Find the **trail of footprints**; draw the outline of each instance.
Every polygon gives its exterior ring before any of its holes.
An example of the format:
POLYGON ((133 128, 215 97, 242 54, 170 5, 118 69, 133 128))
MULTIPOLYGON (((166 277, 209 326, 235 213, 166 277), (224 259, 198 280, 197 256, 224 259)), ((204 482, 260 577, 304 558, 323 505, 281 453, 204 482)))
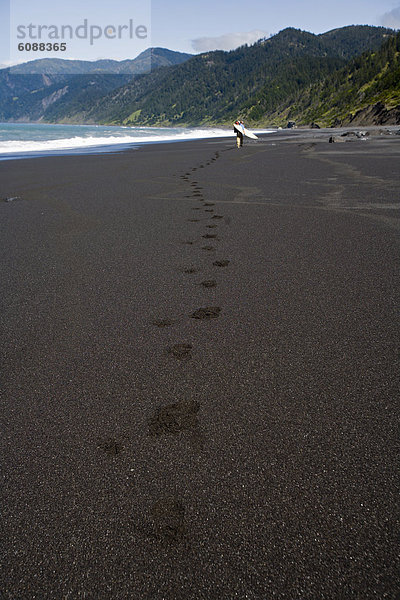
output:
MULTIPOLYGON (((192 399, 188 399, 164 406, 158 407, 148 421, 148 435, 157 438, 163 435, 178 435, 184 431, 190 432, 194 439, 200 440, 201 448, 201 436, 199 418, 200 404, 192 399)), ((185 537, 185 506, 179 498, 167 496, 159 499, 151 506, 151 516, 153 523, 155 536, 159 541, 171 544, 181 543, 185 537)), ((218 150, 208 162, 202 163, 179 177, 190 186, 192 192, 184 197, 200 202, 200 206, 193 206, 191 210, 202 211, 208 215, 205 219, 195 218, 186 219, 191 223, 205 223, 206 230, 218 229, 217 221, 223 219, 223 215, 214 214, 215 203, 205 201, 202 187, 192 177, 198 168, 204 168, 214 163, 220 156, 218 150)), ((182 340, 165 349, 165 354, 172 360, 179 361, 182 365, 192 359, 193 345, 182 340)), ((212 321, 220 316, 222 309, 218 306, 203 306, 195 309, 187 317, 202 321, 212 321)), ((98 448, 111 458, 116 458, 124 452, 124 445, 121 440, 109 438, 98 443, 98 448)), ((152 320, 152 325, 161 329, 173 326, 177 320, 167 318, 152 320)), ((216 279, 209 278, 202 281, 198 284, 206 290, 217 287, 218 283, 216 279)), ((220 269, 228 266, 230 261, 225 259, 219 259, 211 262, 210 266, 214 269, 220 269)), ((220 242, 220 237, 215 233, 205 232, 201 234, 201 239, 210 240, 214 243, 220 242)), ((200 273, 200 268, 193 266, 189 266, 182 271, 188 275, 194 275, 200 273)), ((216 246, 207 245, 200 247, 202 251, 215 252, 216 246)), ((182 240, 181 244, 193 246, 194 240, 182 240)))
MULTIPOLYGON (((191 399, 164 406, 158 407, 153 415, 148 421, 149 435, 155 437, 167 434, 178 435, 185 430, 201 439, 199 418, 200 404, 191 399)), ((180 498, 170 497, 163 497, 152 505, 152 517, 157 536, 163 541, 169 543, 178 543, 183 541, 185 536, 185 508, 180 498)), ((189 171, 179 177, 191 188, 191 193, 186 195, 186 198, 199 202, 201 206, 193 206, 192 210, 203 211, 207 214, 206 219, 194 218, 186 219, 190 223, 205 223, 205 232, 201 234, 201 239, 217 244, 220 239, 216 232, 209 231, 218 229, 217 221, 224 217, 214 213, 215 202, 206 202, 203 192, 203 188, 192 178, 198 167, 194 167, 189 171)), ((192 354, 195 350, 191 344, 181 341, 166 349, 166 353, 173 359, 183 363, 192 360, 192 354)), ((212 321, 220 316, 222 309, 218 306, 203 306, 194 310, 188 317, 201 321, 205 320, 212 321)), ((205 290, 217 287, 217 279, 211 278, 202 280, 199 284, 205 290)), ((218 259, 211 263, 212 269, 227 267, 230 261, 218 259)), ((183 270, 185 274, 192 275, 198 274, 200 269, 194 266, 190 266, 183 270)), ((214 156, 205 164, 200 164, 198 168, 203 168, 210 165, 220 157, 217 151, 214 156)), ((217 248, 213 245, 200 246, 202 251, 215 252, 217 248)), ((164 327, 166 322, 173 324, 172 320, 164 319, 155 323, 159 327, 164 327)), ((183 240, 183 244, 194 245, 194 240, 183 240)))

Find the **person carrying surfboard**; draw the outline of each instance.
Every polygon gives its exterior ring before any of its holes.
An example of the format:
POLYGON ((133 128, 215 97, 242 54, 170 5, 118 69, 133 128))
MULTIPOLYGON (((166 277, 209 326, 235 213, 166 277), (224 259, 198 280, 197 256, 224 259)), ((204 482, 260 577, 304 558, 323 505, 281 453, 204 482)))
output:
POLYGON ((239 148, 243 146, 243 140, 244 136, 249 137, 249 138, 254 140, 258 140, 258 137, 253 133, 247 129, 244 125, 243 121, 236 120, 233 126, 237 137, 237 147, 239 148))
POLYGON ((234 122, 234 133, 235 131, 237 137, 236 138, 237 148, 239 148, 243 146, 243 142, 244 134, 243 132, 244 128, 244 123, 238 120, 234 122))

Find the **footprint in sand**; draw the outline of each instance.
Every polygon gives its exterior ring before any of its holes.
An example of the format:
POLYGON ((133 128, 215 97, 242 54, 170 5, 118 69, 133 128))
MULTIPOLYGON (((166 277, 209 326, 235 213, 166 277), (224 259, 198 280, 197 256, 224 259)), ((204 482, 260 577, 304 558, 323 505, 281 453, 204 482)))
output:
POLYGON ((221 307, 205 307, 197 310, 193 313, 192 313, 191 317, 196 319, 205 320, 213 319, 218 317, 221 311, 221 307))
POLYGON ((113 438, 107 438, 107 439, 99 441, 97 447, 110 457, 115 457, 121 454, 124 450, 124 446, 121 441, 113 438))
POLYGON ((190 344, 180 343, 182 344, 176 344, 169 348, 167 350, 168 353, 179 359, 190 359, 191 355, 192 345, 190 344))
POLYGON ((151 517, 153 521, 156 537, 166 544, 178 544, 183 541, 185 534, 185 509, 181 500, 174 497, 164 497, 153 503, 151 510, 151 517))
POLYGON ((148 421, 149 431, 149 435, 154 436, 159 436, 163 434, 170 434, 177 435, 182 431, 192 429, 198 426, 198 414, 200 409, 200 405, 197 401, 191 400, 185 400, 158 408, 155 413, 148 421))
POLYGON ((201 285, 206 288, 212 288, 217 286, 217 282, 214 280, 206 280, 201 282, 201 285))
POLYGON ((218 260, 212 263, 214 264, 212 265, 220 267, 225 267, 229 265, 230 261, 228 260, 218 260))
POLYGON ((186 274, 194 274, 200 271, 198 270, 200 269, 192 268, 187 268, 189 269, 185 269, 184 272, 186 274))
POLYGON ((163 328, 171 326, 174 324, 174 321, 173 321, 169 319, 157 319, 152 322, 153 324, 154 325, 160 328, 163 328))

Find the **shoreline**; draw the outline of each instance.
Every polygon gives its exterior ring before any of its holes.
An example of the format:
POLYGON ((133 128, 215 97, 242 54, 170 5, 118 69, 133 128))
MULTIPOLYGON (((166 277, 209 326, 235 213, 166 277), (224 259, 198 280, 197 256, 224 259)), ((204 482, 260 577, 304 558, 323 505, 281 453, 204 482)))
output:
MULTIPOLYGON (((70 148, 66 148, 20 152, 4 153, 0 153, 0 162, 5 161, 14 160, 71 156, 99 155, 111 153, 120 153, 126 151, 140 149, 146 146, 183 142, 200 142, 203 140, 234 138, 234 134, 227 130, 225 135, 216 135, 208 137, 204 136, 196 138, 182 139, 163 139, 141 141, 140 138, 129 142, 114 143, 94 145, 86 145, 70 148)), ((278 135, 280 139, 286 135, 294 137, 305 136, 314 138, 318 140, 321 136, 325 137, 327 134, 340 136, 347 131, 366 131, 370 135, 390 135, 399 130, 399 126, 379 126, 359 127, 355 126, 347 127, 325 128, 310 128, 300 127, 280 129, 274 128, 267 130, 254 129, 254 131, 259 137, 259 141, 263 141, 265 137, 272 134, 278 135)), ((205 131, 206 127, 202 129, 196 128, 200 131, 205 131)), ((155 127, 149 129, 159 129, 161 128, 155 127)), ((52 126, 54 124, 43 124, 52 126)), ((56 124, 62 126, 65 124, 56 124)))
MULTIPOLYGON (((101 154, 109 152, 120 152, 126 149, 134 149, 148 144, 171 143, 183 141, 193 141, 205 139, 221 139, 232 136, 231 129, 193 127, 189 128, 141 127, 117 127, 119 135, 110 135, 110 127, 103 126, 84 125, 80 126, 70 125, 59 125, 63 130, 60 138, 53 138, 50 131, 48 139, 34 139, 37 134, 33 133, 33 139, 27 140, 23 139, 7 140, 0 141, 0 160, 10 160, 24 158, 29 158, 92 154, 101 154), (75 135, 81 126, 87 134, 83 137, 75 135)), ((272 130, 257 130, 258 133, 272 133, 272 130)), ((39 129, 43 124, 51 129, 54 125, 38 123, 39 129)), ((5 131, 11 130, 6 122, 0 126, 6 127, 5 131)), ((18 129, 21 124, 14 124, 18 129)))
POLYGON ((0 202, 2 309, 0 314, 3 342, 3 510, 5 526, 2 594, 7 598, 86 596, 152 598, 305 598, 392 597, 398 589, 397 499, 398 347, 400 188, 398 177, 400 136, 377 134, 367 139, 328 144, 334 130, 283 130, 236 150, 234 137, 147 145, 139 151, 0 161, 0 198, 15 197, 13 202, 0 202))

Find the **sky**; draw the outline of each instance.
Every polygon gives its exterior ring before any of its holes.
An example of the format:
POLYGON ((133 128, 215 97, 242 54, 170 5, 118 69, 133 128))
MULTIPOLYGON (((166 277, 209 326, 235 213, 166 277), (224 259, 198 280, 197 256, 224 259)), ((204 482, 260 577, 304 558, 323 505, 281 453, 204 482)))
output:
POLYGON ((118 60, 135 57, 147 47, 157 46, 183 52, 196 53, 217 49, 229 50, 245 43, 251 44, 261 37, 267 37, 289 26, 317 33, 352 24, 383 25, 394 28, 400 28, 400 0, 246 0, 135 0, 69 0, 63 3, 52 0, 0 0, 0 65, 13 64, 46 56, 92 60, 103 58, 112 58, 118 60), (67 52, 53 51, 49 52, 18 50, 18 43, 41 41, 51 42, 63 41, 59 38, 46 39, 47 29, 43 28, 40 41, 35 36, 38 30, 33 30, 33 39, 27 29, 28 24, 51 26, 68 25, 73 31, 74 39, 67 39, 67 52), (76 27, 83 24, 86 18, 88 28, 86 38, 82 39, 85 30, 81 29, 81 38, 75 35, 76 27), (23 38, 17 36, 17 25, 23 25, 23 38), (93 39, 89 39, 91 25, 98 29, 93 29, 93 39), (140 35, 136 35, 136 26, 141 26, 140 35), (131 21, 129 32, 127 25, 131 21))
POLYGON ((246 43, 250 39, 249 33, 256 32, 250 43, 260 38, 259 32, 269 36, 289 26, 316 33, 320 33, 339 27, 354 24, 382 25, 384 21, 392 21, 387 26, 400 28, 400 0, 230 0, 218 0, 184 1, 152 0, 153 26, 153 45, 160 45, 187 52, 197 52, 215 49, 222 42, 246 43), (392 19, 383 16, 397 8, 392 19), (171 24, 171 16, 176 18, 176 23, 171 24), (225 36, 223 40, 218 38, 225 36))

